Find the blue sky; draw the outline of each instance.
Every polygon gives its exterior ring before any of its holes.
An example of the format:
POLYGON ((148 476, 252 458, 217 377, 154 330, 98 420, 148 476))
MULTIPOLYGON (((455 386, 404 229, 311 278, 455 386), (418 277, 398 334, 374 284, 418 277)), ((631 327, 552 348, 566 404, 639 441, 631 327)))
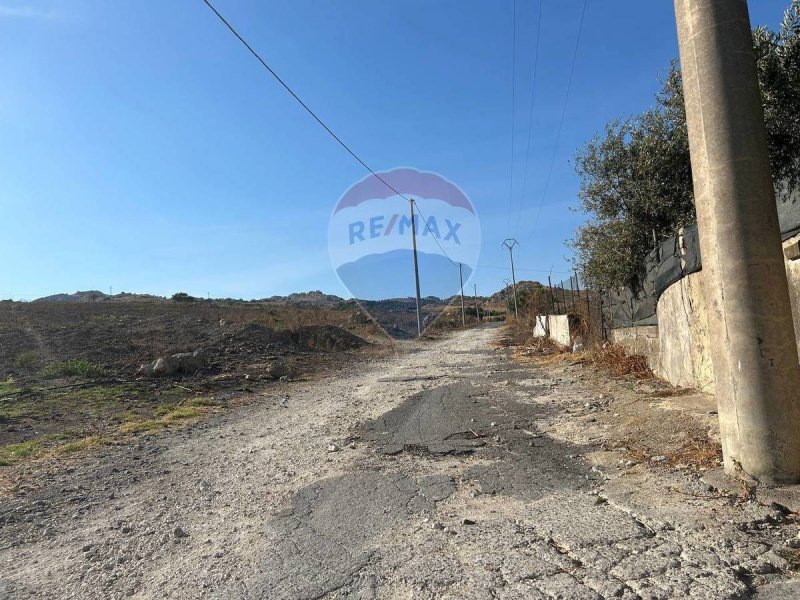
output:
MULTIPOLYGON (((21 0, 0 0, 0 212, 4 224, 0 238, 0 297, 32 298, 56 292, 95 289, 170 294, 176 292, 250 298, 315 289, 347 296, 328 259, 326 236, 331 209, 341 195, 365 174, 223 28, 201 0, 21 0)), ((500 242, 516 232, 518 279, 544 279, 552 267, 555 279, 567 276, 569 251, 564 242, 585 217, 573 211, 579 182, 570 163, 575 151, 609 120, 651 107, 659 76, 678 55, 672 1, 589 0, 565 119, 546 198, 542 193, 551 164, 583 0, 543 0, 540 50, 525 197, 521 198, 534 58, 537 1, 517 0, 515 177, 513 213, 509 227, 512 100, 512 1, 441 0, 264 2, 255 0, 216 0, 216 5, 310 106, 377 171, 406 166, 439 173, 457 184, 475 204, 482 222, 481 266, 498 267, 508 264, 500 242)), ((750 1, 752 23, 776 26, 789 0, 750 1)), ((480 292, 494 292, 510 274, 501 269, 478 267, 474 277, 480 292)))

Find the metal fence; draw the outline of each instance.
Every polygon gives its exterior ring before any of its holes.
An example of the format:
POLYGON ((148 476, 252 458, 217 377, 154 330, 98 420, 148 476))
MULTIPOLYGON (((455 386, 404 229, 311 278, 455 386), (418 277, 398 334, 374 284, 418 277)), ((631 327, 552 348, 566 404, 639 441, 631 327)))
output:
POLYGON ((570 329, 586 343, 607 341, 608 335, 608 302, 607 295, 601 290, 591 289, 577 273, 568 278, 554 283, 548 278, 548 290, 550 298, 550 314, 559 315, 567 315, 570 321, 570 329))

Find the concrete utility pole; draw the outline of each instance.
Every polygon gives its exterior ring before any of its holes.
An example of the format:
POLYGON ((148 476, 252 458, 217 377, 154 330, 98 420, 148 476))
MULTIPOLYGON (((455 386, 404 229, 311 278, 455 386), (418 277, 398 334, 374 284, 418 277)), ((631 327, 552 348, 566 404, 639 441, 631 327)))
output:
POLYGON ((518 319, 518 309, 516 289, 515 273, 514 269, 513 256, 513 247, 518 244, 516 239, 511 238, 506 240, 501 244, 509 250, 511 266, 512 278, 513 290, 514 302, 515 318, 518 319))
POLYGON ((480 314, 478 301, 477 292, 477 284, 474 284, 474 296, 475 300, 476 316, 477 319, 480 323, 480 314))
POLYGON ((462 319, 462 326, 464 327, 466 326, 465 311, 464 295, 463 288, 463 267, 462 263, 459 263, 460 288, 461 307, 462 319))
POLYGON ((422 324, 420 304, 420 289, 418 263, 416 241, 415 213, 414 208, 414 200, 410 198, 409 202, 410 206, 412 239, 414 272, 415 278, 416 304, 416 311, 418 330, 418 337, 421 337, 422 329, 422 324))
POLYGON ((725 469, 728 474, 744 472, 764 482, 800 482, 800 369, 792 319, 761 100, 757 77, 747 0, 674 0, 684 87, 696 207, 703 264, 702 276, 708 319, 725 469))

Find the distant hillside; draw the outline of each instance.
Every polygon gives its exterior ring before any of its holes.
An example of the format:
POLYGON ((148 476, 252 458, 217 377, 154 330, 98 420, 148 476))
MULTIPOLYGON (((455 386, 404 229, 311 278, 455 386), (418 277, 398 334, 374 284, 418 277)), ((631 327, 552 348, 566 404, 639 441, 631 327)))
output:
POLYGON ((39 298, 32 302, 57 302, 61 303, 84 302, 91 302, 102 301, 109 297, 108 295, 96 290, 91 290, 87 291, 78 291, 72 294, 62 293, 39 298))
MULTIPOLYGON (((504 305, 506 298, 511 298, 513 291, 511 284, 489 297, 488 304, 495 305, 504 305)), ((539 289, 543 287, 543 284, 533 281, 524 280, 517 282, 516 286, 518 298, 524 295, 527 290, 539 289)))
POLYGON ((97 290, 90 290, 86 291, 80 291, 70 294, 64 293, 51 295, 33 300, 32 302, 39 303, 78 303, 101 302, 163 302, 167 299, 162 297, 146 294, 121 293, 113 295, 106 294, 97 290))
POLYGON ((336 295, 326 294, 318 290, 306 292, 292 293, 286 296, 273 296, 262 300, 262 302, 288 304, 298 306, 335 307, 344 302, 344 299, 336 295))

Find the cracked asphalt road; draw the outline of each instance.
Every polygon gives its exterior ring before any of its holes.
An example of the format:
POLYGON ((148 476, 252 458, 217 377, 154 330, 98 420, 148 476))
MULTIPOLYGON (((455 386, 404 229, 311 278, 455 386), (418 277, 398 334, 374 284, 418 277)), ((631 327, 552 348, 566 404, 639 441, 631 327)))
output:
POLYGON ((84 458, 68 470, 43 474, 35 491, 0 503, 0 598, 264 598, 287 599, 336 598, 797 598, 800 590, 788 575, 798 524, 777 508, 733 501, 712 492, 693 474, 614 469, 618 456, 598 449, 602 435, 574 415, 593 395, 580 381, 562 381, 544 368, 519 365, 491 345, 498 328, 486 327, 457 333, 444 340, 412 346, 396 357, 352 366, 321 381, 292 383, 284 391, 289 396, 271 396, 183 431, 145 437, 130 447, 110 448, 84 458))

